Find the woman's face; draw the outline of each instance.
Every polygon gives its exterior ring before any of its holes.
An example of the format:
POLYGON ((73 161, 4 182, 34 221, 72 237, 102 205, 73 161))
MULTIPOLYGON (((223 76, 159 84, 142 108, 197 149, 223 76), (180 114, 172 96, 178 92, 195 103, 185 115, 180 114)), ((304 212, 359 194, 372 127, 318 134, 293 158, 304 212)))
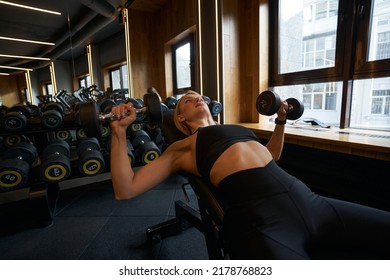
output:
POLYGON ((179 110, 178 115, 183 117, 186 120, 190 120, 193 118, 200 118, 208 116, 209 110, 207 105, 204 101, 201 95, 198 94, 194 92, 195 93, 189 93, 184 96, 180 99, 179 106, 179 110))

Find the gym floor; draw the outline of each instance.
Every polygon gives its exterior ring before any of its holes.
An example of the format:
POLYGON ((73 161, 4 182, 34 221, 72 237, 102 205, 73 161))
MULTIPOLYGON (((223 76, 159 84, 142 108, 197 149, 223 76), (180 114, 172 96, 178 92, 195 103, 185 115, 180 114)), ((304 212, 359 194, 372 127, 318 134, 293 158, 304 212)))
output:
POLYGON ((186 201, 182 187, 186 180, 183 176, 175 175, 159 186, 136 198, 126 201, 115 201, 110 178, 100 181, 76 187, 61 189, 56 206, 54 221, 52 225, 40 228, 31 216, 28 201, 22 200, 0 205, 0 259, 7 260, 103 260, 121 260, 125 259, 144 260, 173 260, 208 259, 206 246, 203 234, 193 227, 173 236, 167 237, 153 245, 147 241, 146 228, 170 219, 174 217, 174 201, 179 200, 185 201, 193 208, 197 208, 196 198, 190 186, 185 186, 190 202, 186 201))

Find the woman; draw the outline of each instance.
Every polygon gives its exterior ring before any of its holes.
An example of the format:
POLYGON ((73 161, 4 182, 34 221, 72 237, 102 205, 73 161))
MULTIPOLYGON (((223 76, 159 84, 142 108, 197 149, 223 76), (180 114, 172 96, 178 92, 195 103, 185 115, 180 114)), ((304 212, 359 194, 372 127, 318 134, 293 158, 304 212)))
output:
POLYGON ((129 199, 141 194, 162 182, 172 174, 181 171, 200 176, 212 183, 221 193, 227 203, 224 220, 224 235, 230 257, 234 259, 290 259, 339 258, 343 255, 334 256, 336 252, 345 253, 344 247, 367 254, 373 254, 375 258, 390 257, 390 213, 363 206, 319 196, 310 191, 304 184, 278 167, 276 163, 280 156, 283 148, 287 103, 283 101, 277 113, 276 125, 272 136, 266 146, 262 145, 250 130, 238 125, 216 125, 206 104, 198 93, 189 90, 178 102, 175 113, 175 126, 189 137, 171 144, 159 158, 134 173, 129 165, 126 150, 126 129, 136 118, 135 110, 130 103, 112 108, 112 112, 119 116, 129 115, 117 121, 111 122, 111 173, 116 200, 129 199))

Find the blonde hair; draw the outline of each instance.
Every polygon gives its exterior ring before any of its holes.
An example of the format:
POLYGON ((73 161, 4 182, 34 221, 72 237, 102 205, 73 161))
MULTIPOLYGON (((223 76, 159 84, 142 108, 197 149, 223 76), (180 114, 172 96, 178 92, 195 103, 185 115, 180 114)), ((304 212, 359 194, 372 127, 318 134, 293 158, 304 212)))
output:
POLYGON ((201 96, 200 94, 194 91, 190 90, 189 90, 181 97, 176 106, 174 114, 174 123, 178 130, 188 136, 192 134, 191 129, 186 123, 182 122, 179 121, 178 116, 179 115, 181 114, 181 101, 186 95, 193 94, 201 96))

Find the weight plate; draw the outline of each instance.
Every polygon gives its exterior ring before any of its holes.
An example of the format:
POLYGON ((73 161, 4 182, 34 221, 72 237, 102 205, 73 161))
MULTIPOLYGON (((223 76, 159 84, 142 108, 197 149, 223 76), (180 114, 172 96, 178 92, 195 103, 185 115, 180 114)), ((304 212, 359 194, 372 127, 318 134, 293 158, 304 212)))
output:
POLYGON ((34 105, 28 105, 28 106, 30 110, 32 118, 33 117, 39 117, 41 114, 40 108, 38 106, 34 105))
POLYGON ((110 112, 112 107, 117 105, 113 99, 108 98, 104 100, 103 100, 100 105, 100 108, 101 112, 105 113, 105 114, 110 112))
POLYGON ((159 157, 161 153, 155 143, 150 141, 141 146, 137 151, 139 154, 141 158, 142 163, 145 165, 151 162, 159 157))
POLYGON ((24 115, 27 119, 31 117, 31 113, 30 108, 29 108, 22 104, 18 104, 11 107, 10 112, 18 112, 24 115))
POLYGON ((43 181, 50 183, 56 183, 67 179, 71 172, 71 167, 69 158, 61 154, 52 154, 45 159, 40 168, 40 176, 43 181))
POLYGON ((93 176, 99 174, 104 170, 105 166, 105 164, 103 156, 100 151, 95 150, 91 150, 91 151, 81 154, 83 155, 79 158, 79 171, 85 176, 93 176))
POLYGON ((257 97, 256 102, 256 108, 259 114, 270 116, 276 113, 280 107, 281 103, 280 98, 277 94, 271 91, 264 91, 257 97))
POLYGON ((42 126, 46 128, 47 129, 57 129, 62 125, 63 117, 61 113, 55 110, 50 110, 46 111, 42 114, 41 121, 42 126))
POLYGON ((140 131, 135 131, 133 135, 133 139, 132 143, 135 148, 139 147, 140 145, 148 142, 152 140, 151 139, 149 135, 143 130, 138 130, 140 131))
POLYGON ((58 141, 59 140, 65 141, 67 142, 71 141, 72 136, 71 135, 70 131, 68 130, 60 130, 55 133, 55 136, 58 141))
POLYGON ((42 155, 43 159, 45 159, 49 157, 54 154, 59 154, 69 158, 70 154, 70 148, 69 143, 63 140, 53 140, 55 141, 51 141, 49 145, 44 149, 42 155))
POLYGON ((30 167, 27 163, 21 160, 17 159, 8 159, 0 162, 0 190, 10 190, 23 187, 27 184, 30 167))
POLYGON ((299 118, 303 115, 304 110, 304 106, 302 102, 297 99, 293 98, 289 98, 285 100, 288 103, 289 107, 286 118, 290 120, 295 120, 299 118))
POLYGON ((64 108, 62 104, 60 103, 55 102, 51 102, 49 103, 44 107, 44 111, 53 110, 57 111, 61 114, 65 113, 64 112, 64 108))
POLYGON ((25 140, 25 137, 17 134, 13 134, 15 135, 10 135, 5 137, 4 142, 5 146, 9 148, 16 144, 17 144, 25 140))
POLYGON ((24 129, 27 125, 27 120, 26 116, 19 112, 13 112, 11 111, 4 116, 2 120, 2 126, 7 130, 13 132, 18 132, 24 129))
POLYGON ((99 142, 96 137, 92 137, 92 138, 85 139, 78 144, 76 150, 78 155, 80 156, 86 151, 89 149, 89 150, 93 150, 100 151, 100 146, 99 142))
POLYGON ((145 107, 147 107, 148 116, 151 123, 160 123, 162 122, 162 118, 161 99, 158 94, 152 93, 146 93, 144 96, 144 101, 145 107))
POLYGON ((111 132, 111 130, 109 126, 105 125, 102 127, 102 138, 105 138, 109 136, 111 132))
POLYGON ((30 165, 34 163, 37 158, 38 154, 37 150, 33 144, 24 142, 20 142, 8 149, 4 152, 4 158, 9 159, 15 159, 19 157, 21 157, 24 161, 30 165))
POLYGON ((89 137, 96 137, 100 138, 102 135, 102 124, 99 119, 99 111, 96 103, 92 102, 83 102, 85 103, 80 103, 79 108, 79 116, 80 124, 84 130, 86 136, 89 137))
POLYGON ((212 115, 213 116, 217 116, 221 113, 222 109, 222 104, 217 101, 213 100, 214 101, 211 101, 209 105, 210 111, 212 115))

